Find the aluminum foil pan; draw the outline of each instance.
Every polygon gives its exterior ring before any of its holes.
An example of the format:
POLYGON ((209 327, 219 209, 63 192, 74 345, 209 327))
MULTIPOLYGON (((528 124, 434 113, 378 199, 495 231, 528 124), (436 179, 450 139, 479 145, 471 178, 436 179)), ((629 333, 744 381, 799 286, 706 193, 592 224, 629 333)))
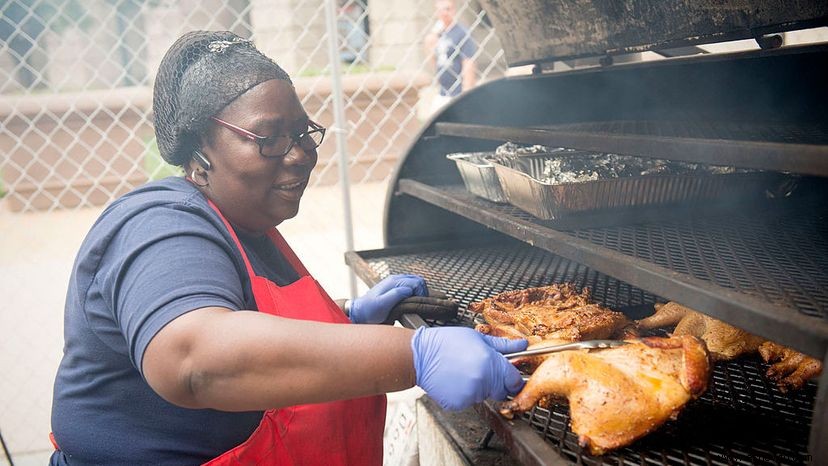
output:
POLYGON ((498 203, 506 203, 507 200, 502 189, 494 167, 486 158, 495 155, 490 152, 478 152, 474 153, 462 153, 448 154, 446 157, 456 163, 467 190, 473 194, 488 200, 498 203))
POLYGON ((552 183, 541 181, 549 176, 543 172, 548 160, 561 157, 558 153, 538 155, 525 155, 515 158, 500 158, 488 160, 495 169, 508 202, 541 219, 548 220, 561 219, 571 214, 610 209, 703 202, 730 201, 751 196, 760 196, 780 182, 780 173, 754 171, 726 173, 697 171, 692 173, 633 176, 565 183, 552 183))

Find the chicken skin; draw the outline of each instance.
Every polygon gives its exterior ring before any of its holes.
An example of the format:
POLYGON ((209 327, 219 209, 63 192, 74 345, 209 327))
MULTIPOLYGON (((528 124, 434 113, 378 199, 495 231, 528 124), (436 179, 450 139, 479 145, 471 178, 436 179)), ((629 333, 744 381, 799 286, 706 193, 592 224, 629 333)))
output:
POLYGON ((513 400, 501 404, 500 413, 509 419, 516 413, 527 411, 548 397, 569 399, 571 428, 578 436, 580 444, 596 455, 627 445, 653 431, 669 419, 674 419, 687 402, 697 397, 706 390, 710 375, 710 364, 704 343, 692 336, 668 338, 650 337, 637 340, 629 340, 627 345, 609 349, 586 351, 565 351, 542 356, 531 356, 515 362, 517 366, 528 367, 539 364, 521 392, 513 400))
POLYGON ((585 287, 579 294, 571 284, 554 285, 506 292, 470 305, 469 310, 482 314, 487 323, 476 326, 481 333, 508 338, 526 338, 530 343, 538 343, 545 340, 579 341, 594 339, 619 338, 632 338, 637 336, 634 325, 623 313, 616 312, 590 302, 589 290, 585 287))
POLYGON ((799 389, 810 379, 820 375, 823 363, 815 359, 705 315, 674 302, 664 304, 656 304, 654 315, 638 321, 638 328, 645 330, 676 325, 672 335, 676 336, 687 335, 696 336, 705 342, 713 360, 731 360, 744 355, 758 352, 766 363, 774 362, 766 372, 766 376, 775 382, 782 392, 799 389))
POLYGON ((765 362, 774 361, 779 361, 769 367, 766 373, 767 377, 777 383, 780 391, 785 392, 801 388, 807 381, 820 375, 822 371, 822 363, 816 359, 805 355, 771 341, 765 341, 759 346, 758 351, 765 362))
POLYGON ((720 321, 673 302, 655 305, 656 314, 638 321, 638 327, 645 330, 676 325, 672 335, 692 335, 701 339, 705 342, 713 360, 731 360, 739 356, 757 351, 759 346, 766 340, 720 321))

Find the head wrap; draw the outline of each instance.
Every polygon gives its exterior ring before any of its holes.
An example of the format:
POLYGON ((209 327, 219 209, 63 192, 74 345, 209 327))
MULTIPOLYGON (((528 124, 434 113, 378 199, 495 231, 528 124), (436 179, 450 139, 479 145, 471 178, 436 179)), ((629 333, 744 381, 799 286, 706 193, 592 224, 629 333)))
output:
POLYGON ((160 154, 168 163, 181 166, 191 159, 193 151, 199 147, 200 137, 206 131, 209 119, 246 91, 267 80, 276 79, 290 81, 289 76, 279 65, 259 51, 251 42, 229 31, 193 31, 183 35, 171 46, 161 61, 154 85, 153 100, 154 126, 160 154))

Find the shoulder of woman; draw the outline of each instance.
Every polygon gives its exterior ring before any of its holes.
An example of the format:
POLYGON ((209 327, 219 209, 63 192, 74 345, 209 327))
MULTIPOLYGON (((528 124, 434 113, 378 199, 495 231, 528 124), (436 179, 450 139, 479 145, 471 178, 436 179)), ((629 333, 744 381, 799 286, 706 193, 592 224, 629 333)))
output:
POLYGON ((145 213, 145 211, 156 208, 180 210, 194 210, 206 212, 212 211, 203 195, 190 183, 180 177, 169 177, 161 180, 150 182, 131 191, 117 199, 104 210, 101 217, 114 216, 131 216, 145 213))
POLYGON ((90 236, 107 237, 111 239, 116 235, 121 236, 132 233, 159 235, 167 235, 174 231, 184 234, 193 233, 222 235, 225 229, 220 218, 210 207, 202 194, 183 178, 170 177, 141 186, 119 198, 107 207, 98 219, 90 232, 90 236))

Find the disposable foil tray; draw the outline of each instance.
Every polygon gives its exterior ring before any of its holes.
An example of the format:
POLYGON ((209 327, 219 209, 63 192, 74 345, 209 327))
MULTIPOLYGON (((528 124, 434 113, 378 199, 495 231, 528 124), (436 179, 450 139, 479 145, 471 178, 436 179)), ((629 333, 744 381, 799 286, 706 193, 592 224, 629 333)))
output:
POLYGON ((494 167, 486 158, 495 154, 488 152, 476 152, 474 153, 462 153, 448 154, 446 157, 456 163, 467 190, 473 194, 488 200, 498 203, 506 203, 507 200, 502 189, 496 172, 494 167))
POLYGON ((589 181, 553 184, 542 181, 545 160, 561 155, 542 154, 508 158, 490 159, 489 163, 493 165, 507 200, 511 204, 541 219, 548 220, 560 219, 578 213, 645 206, 654 206, 732 201, 752 196, 760 196, 770 190, 777 190, 785 175, 769 172, 759 172, 667 174, 622 177, 589 181))

